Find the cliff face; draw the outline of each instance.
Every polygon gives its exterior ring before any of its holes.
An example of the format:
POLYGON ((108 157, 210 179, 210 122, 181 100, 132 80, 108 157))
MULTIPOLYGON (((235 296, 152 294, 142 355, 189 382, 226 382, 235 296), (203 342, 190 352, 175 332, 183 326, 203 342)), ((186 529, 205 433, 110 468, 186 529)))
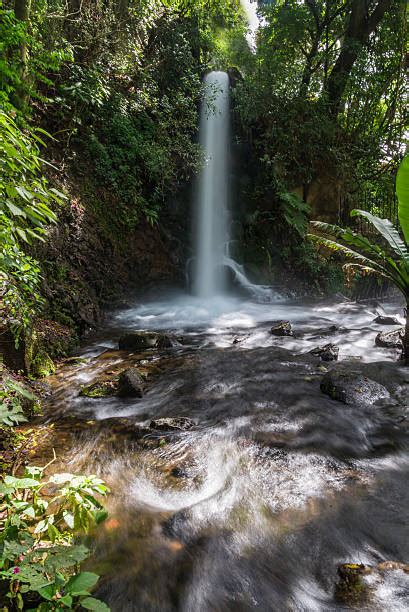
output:
POLYGON ((39 260, 44 272, 44 295, 47 301, 45 316, 76 330, 81 336, 88 328, 96 327, 101 321, 104 309, 113 309, 126 297, 155 285, 166 284, 180 284, 184 282, 184 263, 186 259, 186 246, 189 241, 186 231, 186 197, 177 198, 164 209, 163 218, 155 225, 150 224, 142 217, 132 226, 115 223, 115 202, 110 198, 110 194, 92 191, 73 176, 67 176, 62 187, 69 198, 59 214, 59 223, 50 230, 47 242, 36 249, 35 256, 39 260))

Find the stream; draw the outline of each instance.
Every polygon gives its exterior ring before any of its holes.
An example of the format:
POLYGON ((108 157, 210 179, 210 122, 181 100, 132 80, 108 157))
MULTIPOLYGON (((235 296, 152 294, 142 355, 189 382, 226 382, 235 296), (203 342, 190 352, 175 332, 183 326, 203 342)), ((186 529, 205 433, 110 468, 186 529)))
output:
MULTIPOLYGON (((376 314, 374 305, 327 301, 258 303, 237 297, 202 299, 175 294, 157 299, 153 295, 110 317, 104 329, 93 336, 78 354, 82 361, 64 363, 50 380, 53 395, 47 400, 45 420, 53 424, 53 445, 65 464, 55 466, 60 471, 96 473, 106 480, 112 491, 108 499, 109 518, 96 532, 92 542, 94 553, 90 567, 102 575, 96 595, 107 601, 113 611, 189 611, 300 610, 313 611, 358 609, 409 610, 409 575, 402 564, 409 562, 409 486, 408 369, 396 363, 397 351, 374 347, 374 336, 385 328, 372 322, 376 314), (341 366, 381 382, 392 395, 375 403, 345 404, 322 393, 319 384, 327 371, 341 366), (147 378, 143 398, 81 397, 81 387, 104 377, 112 377, 133 365, 147 378), (397 562, 393 569, 367 573, 358 604, 335 596, 339 564, 356 563, 377 567, 385 561, 397 562), (163 331, 177 338, 174 347, 133 352, 118 350, 118 338, 129 329, 163 331), (151 427, 152 419, 188 417, 190 429, 163 431, 151 427), (308 351, 329 342, 339 345, 339 362, 325 362, 308 351), (292 322, 294 337, 275 337, 270 334, 271 323, 282 318, 292 322)), ((383 304, 386 313, 396 315, 401 310, 397 304, 383 304)))

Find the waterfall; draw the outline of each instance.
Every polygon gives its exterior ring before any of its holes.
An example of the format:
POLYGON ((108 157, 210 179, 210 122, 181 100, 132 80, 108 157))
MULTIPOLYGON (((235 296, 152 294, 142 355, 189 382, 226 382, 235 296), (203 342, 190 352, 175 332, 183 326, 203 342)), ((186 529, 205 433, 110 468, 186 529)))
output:
POLYGON ((193 268, 193 290, 198 297, 206 299, 226 295, 232 283, 247 295, 259 301, 273 301, 280 297, 270 286, 253 284, 247 277, 243 267, 231 257, 229 251, 231 222, 229 208, 230 132, 229 78, 226 72, 214 71, 205 76, 205 93, 201 110, 200 133, 200 142, 205 154, 205 164, 200 176, 195 202, 195 224, 196 250, 193 268))
POLYGON ((224 72, 212 72, 205 76, 205 95, 202 104, 200 130, 200 141, 205 153, 205 164, 200 177, 197 196, 196 227, 197 252, 196 253, 194 290, 198 296, 208 298, 225 293, 226 289, 226 271, 223 265, 225 252, 225 246, 228 240, 229 212, 228 214, 229 146, 230 133, 229 124, 230 120, 229 105, 229 76, 224 72))

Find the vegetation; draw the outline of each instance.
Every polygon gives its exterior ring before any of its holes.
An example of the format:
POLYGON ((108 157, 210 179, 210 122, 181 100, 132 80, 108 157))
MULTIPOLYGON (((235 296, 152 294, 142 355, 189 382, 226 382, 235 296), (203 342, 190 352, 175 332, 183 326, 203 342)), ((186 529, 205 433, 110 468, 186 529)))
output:
MULTIPOLYGON (((404 356, 409 357, 409 157, 403 159, 396 181, 400 226, 396 228, 395 179, 406 146, 405 72, 407 31, 405 0, 276 0, 257 3, 260 22, 253 46, 248 43, 248 26, 241 0, 0 0, 0 435, 2 483, 0 487, 0 594, 6 610, 109 609, 91 594, 99 577, 79 568, 90 552, 81 541, 107 515, 98 498, 109 492, 102 479, 68 474, 46 475, 46 468, 27 467, 27 456, 20 453, 29 436, 23 425, 39 412, 38 380, 56 372, 56 361, 71 350, 75 341, 100 320, 100 309, 123 297, 120 292, 162 279, 165 258, 175 278, 181 279, 190 256, 190 192, 196 176, 206 161, 198 141, 198 111, 203 93, 203 75, 210 70, 228 70, 232 90, 233 178, 237 254, 256 279, 266 283, 278 278, 299 293, 334 293, 345 288, 341 262, 347 256, 346 268, 375 273, 397 287, 408 304, 404 356), (352 223, 362 219, 371 230, 362 234, 352 223), (309 218, 316 231, 307 238, 309 218)), ((113 394, 116 378, 78 388, 78 395, 99 400, 113 394)))
MULTIPOLYGON (((253 209, 262 213, 259 217, 261 224, 266 210, 275 217, 272 242, 276 245, 295 227, 295 233, 290 239, 295 246, 299 242, 297 226, 283 213, 281 193, 295 192, 310 205, 312 217, 335 223, 341 211, 343 219, 354 208, 361 207, 364 199, 368 201, 369 213, 376 193, 382 193, 384 200, 393 201, 395 173, 403 151, 405 116, 404 74, 406 34, 406 2, 385 1, 308 0, 304 2, 278 0, 259 4, 262 23, 257 36, 257 48, 250 65, 242 67, 242 77, 234 88, 238 127, 246 151, 247 173, 242 179, 241 196, 253 209)), ((277 259, 267 240, 258 249, 273 259, 277 259)), ((297 248, 290 259, 298 260, 297 248)), ((300 214, 307 215, 308 210, 300 208, 300 214)))
POLYGON ((74 533, 87 532, 106 517, 106 512, 94 495, 106 496, 107 488, 102 481, 94 476, 77 476, 70 474, 58 474, 44 479, 44 468, 28 467, 22 477, 6 476, 0 487, 1 528, 0 543, 0 588, 5 585, 10 608, 20 610, 30 608, 38 610, 72 609, 109 610, 104 603, 91 596, 91 591, 98 580, 98 575, 88 572, 79 572, 79 565, 90 553, 84 545, 73 543, 74 533))
POLYGON ((353 263, 346 263, 345 268, 357 267, 365 271, 381 275, 390 281, 403 294, 406 304, 406 328, 403 343, 403 355, 407 360, 409 356, 409 196, 409 156, 405 156, 398 173, 397 188, 399 199, 399 218, 403 237, 388 219, 382 219, 373 215, 367 211, 357 210, 352 211, 351 215, 366 218, 377 232, 379 237, 377 242, 371 241, 366 237, 348 228, 344 229, 337 226, 318 221, 311 224, 325 236, 310 234, 312 240, 329 249, 342 252, 353 263))

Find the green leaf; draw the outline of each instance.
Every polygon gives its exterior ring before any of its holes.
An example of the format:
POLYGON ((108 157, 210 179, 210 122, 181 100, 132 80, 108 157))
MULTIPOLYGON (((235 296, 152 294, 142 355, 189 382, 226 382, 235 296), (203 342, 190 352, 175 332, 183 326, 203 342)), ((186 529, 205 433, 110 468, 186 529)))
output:
POLYGON ((382 219, 369 213, 371 212, 360 210, 351 210, 351 216, 359 216, 368 219, 381 235, 388 243, 395 253, 409 265, 409 252, 404 240, 400 237, 399 233, 393 225, 391 221, 387 219, 382 219))
POLYGON ((5 475, 4 481, 6 485, 10 485, 18 489, 35 488, 41 485, 41 484, 38 480, 30 478, 16 478, 9 475, 5 475))
POLYGON ((22 386, 16 383, 11 379, 8 379, 7 384, 8 388, 9 387, 27 399, 31 400, 35 400, 36 399, 34 395, 22 386))
POLYGON ((401 163, 397 174, 396 183, 396 191, 398 198, 398 210, 399 220, 405 239, 407 245, 409 245, 409 154, 406 154, 401 163))
POLYGON ((6 405, 4 402, 0 407, 0 423, 4 425, 11 426, 18 423, 27 421, 22 408, 20 405, 6 405))
POLYGON ((81 606, 86 609, 88 610, 92 610, 98 612, 109 612, 110 608, 103 602, 95 598, 91 597, 87 597, 87 598, 81 600, 81 606))
POLYGON ((26 217, 26 213, 24 211, 9 200, 6 200, 6 205, 12 214, 16 216, 26 217))
POLYGON ((63 568, 71 567, 85 560, 89 555, 89 551, 85 546, 81 545, 69 546, 58 545, 44 550, 48 555, 44 565, 47 572, 54 571, 63 568))
POLYGON ((67 607, 71 609, 72 603, 73 603, 73 599, 70 595, 66 595, 59 600, 67 606, 67 607))
POLYGON ((99 579, 99 577, 97 574, 90 572, 82 572, 70 578, 65 587, 66 592, 74 596, 78 596, 88 594, 93 587, 95 586, 99 579))
POLYGON ((49 601, 53 599, 56 590, 54 585, 52 584, 38 590, 39 594, 45 599, 49 601))

